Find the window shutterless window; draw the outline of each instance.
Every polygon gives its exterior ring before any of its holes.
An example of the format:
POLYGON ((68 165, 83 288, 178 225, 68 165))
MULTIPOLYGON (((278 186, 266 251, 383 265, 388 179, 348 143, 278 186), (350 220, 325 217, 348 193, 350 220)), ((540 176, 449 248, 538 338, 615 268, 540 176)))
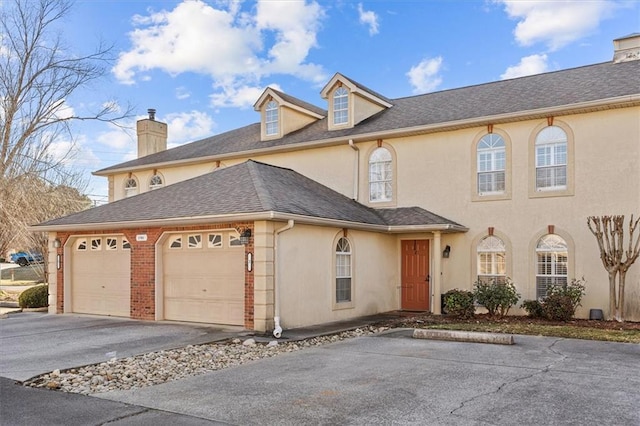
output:
POLYGON ((163 185, 163 180, 161 176, 157 174, 151 177, 149 185, 151 190, 157 189, 162 187, 163 185))
POLYGON ((480 241, 477 248, 477 259, 478 281, 483 282, 489 282, 493 280, 500 282, 504 282, 506 275, 506 248, 504 242, 499 238, 495 236, 487 236, 480 241))
POLYGON ((348 123, 348 91, 343 87, 339 87, 334 91, 333 100, 333 124, 335 125, 344 124, 348 123))
POLYGON ((536 298, 541 299, 547 295, 547 289, 552 285, 566 285, 568 282, 568 251, 566 241, 558 235, 553 234, 549 234, 542 237, 538 242, 536 248, 536 298))
POLYGON ((477 190, 479 195, 483 195, 501 193, 505 192, 505 176, 506 156, 505 143, 502 137, 496 133, 492 133, 484 136, 477 144, 477 190))
POLYGON ((378 202, 391 201, 393 196, 393 173, 392 154, 385 148, 381 147, 374 150, 369 159, 369 200, 372 202, 378 202))
POLYGON ((563 190, 567 188, 567 136, 562 128, 555 126, 548 126, 541 130, 536 137, 535 146, 536 176, 536 190, 540 191, 557 190, 563 190))
POLYGON ((125 197, 129 197, 137 194, 138 192, 138 186, 137 181, 133 178, 128 178, 125 182, 125 197))
POLYGON ((266 104, 265 110, 265 134, 268 136, 279 135, 279 122, 278 105, 276 101, 271 101, 266 104))
POLYGON ((351 250, 349 242, 346 238, 340 238, 337 243, 336 248, 336 273, 335 296, 335 302, 338 303, 350 302, 352 299, 352 284, 351 279, 352 275, 351 270, 351 250))

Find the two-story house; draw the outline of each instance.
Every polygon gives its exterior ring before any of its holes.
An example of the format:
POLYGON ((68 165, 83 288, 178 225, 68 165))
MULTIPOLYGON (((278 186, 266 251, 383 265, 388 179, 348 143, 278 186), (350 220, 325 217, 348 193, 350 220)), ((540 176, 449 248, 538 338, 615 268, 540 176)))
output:
MULTIPOLYGON (((337 72, 320 92, 324 109, 268 87, 256 102, 257 123, 167 150, 167 125, 155 120, 154 113, 138 123, 138 158, 95 172, 109 180, 109 204, 37 225, 36 229, 50 232, 50 313, 74 312, 158 320, 188 321, 240 325, 260 332, 309 325, 395 310, 440 311, 441 294, 453 288, 472 289, 476 280, 511 277, 523 299, 542 297, 549 285, 585 277, 587 288, 578 316, 587 317, 590 308, 608 309, 608 280, 586 218, 591 215, 640 213, 640 33, 614 41, 614 60, 610 62, 392 100, 337 72)), ((634 265, 627 275, 627 318, 640 321, 640 266, 634 265)))

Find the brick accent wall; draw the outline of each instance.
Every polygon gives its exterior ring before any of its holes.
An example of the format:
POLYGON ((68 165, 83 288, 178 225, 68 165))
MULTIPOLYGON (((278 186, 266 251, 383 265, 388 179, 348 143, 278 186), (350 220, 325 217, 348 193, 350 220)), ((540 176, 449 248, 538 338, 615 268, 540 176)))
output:
MULTIPOLYGON (((127 229, 112 229, 103 231, 79 232, 58 232, 57 237, 61 242, 61 248, 57 248, 57 254, 61 255, 61 266, 57 273, 57 290, 56 313, 64 313, 64 265, 67 260, 64 255, 64 247, 70 237, 85 235, 112 235, 123 234, 131 244, 131 303, 130 318, 154 321, 156 312, 155 299, 156 275, 156 243, 165 232, 196 231, 207 231, 232 228, 241 229, 250 229, 254 235, 254 222, 234 222, 229 223, 198 225, 183 227, 151 227, 127 229), (136 241, 136 235, 146 234, 146 241, 136 241)), ((244 327, 248 329, 254 329, 254 271, 247 271, 247 254, 254 252, 254 237, 244 248, 245 252, 244 261, 245 280, 244 289, 244 327)))

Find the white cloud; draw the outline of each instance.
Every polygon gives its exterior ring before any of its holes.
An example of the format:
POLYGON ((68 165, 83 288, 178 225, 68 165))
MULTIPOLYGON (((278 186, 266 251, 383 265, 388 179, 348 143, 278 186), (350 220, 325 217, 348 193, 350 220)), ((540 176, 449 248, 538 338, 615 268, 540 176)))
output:
POLYGON ((361 2, 358 4, 359 22, 362 24, 369 26, 369 34, 372 36, 378 33, 379 31, 378 16, 375 12, 371 11, 365 11, 361 2))
POLYGON ((506 71, 501 75, 501 79, 509 79, 546 72, 548 68, 547 62, 548 58, 546 54, 535 54, 522 58, 518 65, 508 67, 506 71))
POLYGON ((162 119, 167 123, 169 131, 169 147, 177 146, 181 143, 188 142, 210 136, 213 132, 213 128, 215 127, 215 123, 212 117, 205 113, 200 111, 193 110, 189 112, 174 113, 168 114, 162 119))
POLYGON ((137 141, 135 131, 135 123, 130 122, 126 123, 122 122, 120 127, 110 123, 108 126, 111 130, 99 133, 96 139, 97 142, 110 148, 116 150, 121 150, 132 147, 137 147, 137 141))
POLYGON ((177 99, 182 100, 187 99, 191 97, 191 92, 186 87, 182 86, 175 88, 175 95, 177 99))
MULTIPOLYGON (((219 85, 216 87, 217 91, 210 96, 211 104, 216 107, 228 107, 247 108, 253 106, 265 89, 264 87, 251 86, 223 85, 219 85)), ((278 85, 269 85, 277 90, 281 90, 278 85)))
POLYGON ((510 18, 518 20, 514 33, 517 42, 524 46, 530 46, 537 43, 544 43, 552 51, 559 49, 587 35, 596 30, 601 21, 610 16, 612 10, 617 7, 614 1, 606 0, 591 0, 587 1, 575 0, 564 0, 560 1, 538 0, 525 1, 519 0, 497 0, 498 3, 504 4, 506 12, 510 18))
POLYGON ((434 91, 442 82, 442 78, 439 74, 443 63, 443 58, 439 56, 434 58, 424 58, 419 64, 412 67, 406 74, 409 78, 409 82, 413 87, 413 93, 416 94, 424 93, 434 91))
MULTIPOLYGON (((241 10, 242 2, 232 1, 210 5, 201 0, 184 0, 173 9, 153 12, 146 16, 135 15, 132 22, 136 27, 129 35, 132 45, 131 49, 120 54, 112 73, 124 84, 132 84, 148 76, 150 71, 157 70, 174 75, 191 72, 207 75, 213 79, 214 86, 223 85, 232 87, 259 86, 262 78, 271 74, 286 74, 314 82, 323 81, 327 78, 321 66, 306 61, 310 50, 317 45, 316 35, 324 15, 322 8, 314 1, 283 2, 279 1, 259 0, 256 6, 245 11, 241 10)), ((233 105, 240 101, 232 99, 217 103, 233 105)), ((228 93, 241 92, 232 90, 228 93)))

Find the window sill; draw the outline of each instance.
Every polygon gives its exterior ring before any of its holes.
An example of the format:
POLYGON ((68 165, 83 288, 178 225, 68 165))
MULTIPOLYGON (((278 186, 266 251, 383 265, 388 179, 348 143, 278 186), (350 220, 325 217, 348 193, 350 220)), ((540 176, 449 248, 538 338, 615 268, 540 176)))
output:
POLYGON ((556 197, 560 197, 573 196, 574 194, 573 188, 559 188, 555 189, 547 189, 541 190, 535 189, 529 192, 529 198, 541 198, 556 197))
POLYGON ((354 302, 352 301, 348 302, 340 302, 338 303, 334 302, 332 309, 333 310, 335 311, 338 310, 353 309, 354 307, 354 302))

